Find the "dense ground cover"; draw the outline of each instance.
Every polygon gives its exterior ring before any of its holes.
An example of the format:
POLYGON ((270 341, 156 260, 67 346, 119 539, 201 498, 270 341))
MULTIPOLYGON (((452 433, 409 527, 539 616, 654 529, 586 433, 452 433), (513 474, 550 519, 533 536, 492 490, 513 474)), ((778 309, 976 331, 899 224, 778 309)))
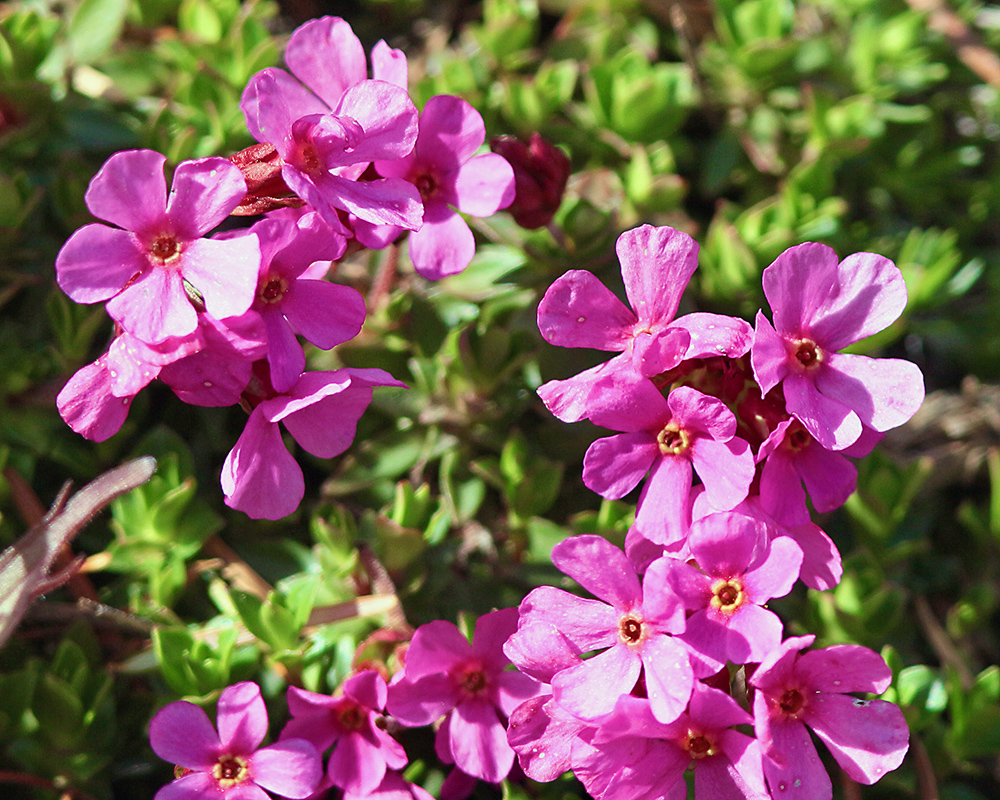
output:
MULTIPOLYGON (((776 305, 761 275, 790 246, 820 241, 840 254, 876 252, 898 264, 909 293, 901 316, 847 352, 914 362, 928 391, 922 410, 858 463, 857 488, 841 509, 813 516, 840 549, 844 576, 825 592, 802 584, 767 603, 790 636, 816 635, 815 648, 855 643, 880 652, 893 675, 883 697, 901 707, 911 734, 904 764, 871 787, 857 785, 824 753, 836 797, 991 798, 1000 793, 1000 681, 996 575, 1000 530, 999 318, 1000 19, 995 8, 973 3, 760 0, 664 3, 490 1, 480 4, 371 1, 340 5, 192 0, 86 0, 65 5, 17 3, 0 5, 0 533, 5 548, 36 522, 67 478, 78 487, 137 455, 158 458, 156 475, 78 533, 71 546, 83 569, 28 610, 0 651, 0 784, 5 797, 149 798, 174 775, 149 746, 150 719, 166 705, 165 730, 182 697, 214 714, 218 703, 258 683, 269 717, 249 698, 246 718, 277 736, 291 716, 308 716, 312 694, 338 689, 366 708, 385 692, 363 666, 396 673, 414 629, 432 622, 416 649, 453 639, 452 622, 470 634, 481 614, 518 606, 529 593, 585 574, 562 542, 583 534, 623 546, 640 494, 612 491, 582 467, 589 447, 610 431, 553 417, 536 390, 607 360, 606 352, 552 346, 559 333, 539 332, 539 302, 568 270, 588 270, 621 298, 625 295, 617 237, 644 224, 681 231, 701 247, 678 311, 753 316, 776 305), (71 234, 103 217, 86 187, 113 152, 142 149, 164 154, 169 175, 182 161, 235 154, 255 144, 240 98, 256 74, 279 64, 293 28, 329 12, 346 17, 369 54, 381 38, 407 54, 409 95, 420 110, 436 95, 460 96, 482 115, 488 137, 540 135, 568 156, 570 179, 552 220, 531 219, 531 187, 522 179, 512 212, 457 204, 475 235, 475 255, 467 269, 444 278, 413 236, 377 251, 346 242, 328 279, 364 298, 364 328, 326 351, 306 343, 307 368, 347 376, 372 398, 349 449, 331 459, 315 453, 323 431, 289 427, 286 443, 302 468, 303 501, 264 515, 256 488, 240 493, 241 471, 226 459, 261 399, 227 407, 186 405, 165 373, 135 397, 119 432, 88 442, 60 419, 56 398, 72 375, 105 352, 115 333, 102 305, 76 305, 55 283, 71 234), (304 690, 297 705, 285 697, 289 685, 304 690)), ((405 777, 440 797, 463 788, 438 758, 427 728, 391 728, 409 756, 405 777)), ((569 775, 549 784, 520 779, 471 787, 475 797, 585 797, 583 787, 569 775)), ((41 570, 4 586, 0 612, 44 585, 41 570)), ((528 172, 537 179, 560 170, 556 155, 544 153, 528 172)), ((229 218, 230 243, 258 217, 229 218)), ((745 678, 734 668, 734 688, 749 708, 745 678)), ((114 318, 129 331, 148 325, 122 313, 114 318)), ((141 193, 126 203, 135 215, 149 197, 141 193)))

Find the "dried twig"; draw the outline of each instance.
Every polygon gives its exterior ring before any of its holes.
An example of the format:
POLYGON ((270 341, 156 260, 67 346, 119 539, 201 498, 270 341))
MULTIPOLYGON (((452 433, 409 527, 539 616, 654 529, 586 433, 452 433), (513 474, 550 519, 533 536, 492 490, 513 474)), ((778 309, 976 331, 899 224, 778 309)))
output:
POLYGON ((968 68, 993 87, 1000 89, 1000 57, 992 50, 983 44, 980 38, 966 23, 961 17, 952 10, 944 0, 907 0, 909 6, 916 11, 928 14, 928 24, 932 30, 942 33, 955 48, 958 56, 968 68))

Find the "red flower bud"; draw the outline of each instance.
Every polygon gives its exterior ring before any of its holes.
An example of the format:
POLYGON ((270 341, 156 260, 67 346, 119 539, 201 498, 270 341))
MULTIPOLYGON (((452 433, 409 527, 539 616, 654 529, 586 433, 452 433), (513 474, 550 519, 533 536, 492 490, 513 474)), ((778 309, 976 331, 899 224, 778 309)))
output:
POLYGON ((248 186, 248 190, 240 205, 230 213, 235 216, 247 216, 259 214, 281 207, 300 207, 304 205, 304 201, 292 194, 281 176, 282 161, 277 151, 272 145, 264 143, 251 146, 230 156, 229 160, 239 168, 248 186))
POLYGON ((528 229, 543 227, 550 222, 560 204, 571 170, 570 162, 563 152, 545 140, 536 131, 527 143, 510 135, 491 137, 490 144, 492 151, 501 155, 512 165, 515 177, 515 201, 508 207, 518 225, 528 229))

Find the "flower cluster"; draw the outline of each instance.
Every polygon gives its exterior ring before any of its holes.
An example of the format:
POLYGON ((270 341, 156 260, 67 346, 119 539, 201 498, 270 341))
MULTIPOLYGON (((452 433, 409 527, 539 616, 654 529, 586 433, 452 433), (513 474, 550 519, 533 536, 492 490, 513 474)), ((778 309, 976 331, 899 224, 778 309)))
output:
POLYGON ((833 789, 805 727, 814 731, 851 779, 870 784, 901 763, 909 742, 906 724, 896 705, 850 696, 852 692, 881 694, 889 686, 891 671, 877 654, 858 646, 837 646, 801 654, 815 637, 782 638, 782 622, 765 604, 788 593, 798 579, 816 589, 832 588, 842 573, 839 555, 830 538, 811 520, 805 492, 818 512, 834 510, 852 493, 858 474, 846 456, 867 454, 883 432, 906 421, 920 405, 924 391, 920 371, 908 362, 843 354, 837 351, 887 327, 906 307, 906 290, 900 271, 884 257, 862 253, 839 262, 831 248, 811 243, 789 249, 764 271, 763 280, 774 323, 758 312, 755 329, 738 319, 698 312, 675 319, 681 294, 697 265, 697 244, 672 228, 644 226, 622 234, 617 247, 630 309, 589 272, 572 270, 552 284, 538 308, 541 334, 552 344, 620 351, 613 359, 574 377, 545 384, 538 392, 551 411, 564 421, 588 420, 621 433, 594 441, 583 460, 584 484, 605 498, 622 498, 645 480, 624 552, 599 536, 577 536, 554 547, 553 564, 598 599, 587 599, 553 587, 536 588, 522 601, 517 630, 504 647, 514 665, 549 688, 516 709, 510 717, 509 739, 527 776, 549 781, 571 768, 597 800, 687 797, 683 773, 692 766, 697 800, 778 797, 829 800, 833 789), (733 669, 748 677, 752 705, 740 706, 729 690, 733 669), (736 728, 753 724, 754 738, 736 728))
POLYGON ((250 414, 246 429, 226 459, 221 478, 227 504, 253 517, 277 519, 295 511, 304 494, 303 473, 282 442, 280 422, 303 449, 325 459, 347 449, 374 387, 403 385, 381 370, 360 368, 308 373, 301 339, 327 350, 356 337, 365 321, 365 302, 357 290, 326 281, 332 263, 344 254, 349 239, 369 248, 384 248, 408 230, 410 257, 418 273, 433 280, 463 270, 475 254, 474 236, 459 212, 484 217, 510 205, 516 195, 513 169, 501 155, 477 152, 485 143, 484 120, 466 101, 450 96, 433 96, 419 115, 408 94, 406 56, 380 41, 371 53, 372 79, 363 47, 345 20, 330 17, 309 21, 293 33, 284 58, 289 70, 269 68, 250 78, 241 103, 250 133, 261 143, 228 159, 206 157, 178 164, 168 192, 164 156, 144 149, 113 154, 92 181, 84 197, 90 212, 101 221, 76 230, 56 257, 57 281, 76 303, 105 302, 116 332, 107 352, 72 376, 56 400, 61 416, 76 432, 101 442, 121 429, 135 395, 157 378, 189 404, 204 406, 240 405, 250 414), (228 216, 264 215, 249 227, 215 232, 228 216))

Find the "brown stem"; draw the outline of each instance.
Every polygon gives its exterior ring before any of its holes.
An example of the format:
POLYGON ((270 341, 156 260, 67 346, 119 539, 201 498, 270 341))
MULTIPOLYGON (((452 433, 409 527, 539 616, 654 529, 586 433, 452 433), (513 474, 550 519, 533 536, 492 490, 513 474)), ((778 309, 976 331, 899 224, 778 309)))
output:
MULTIPOLYGON (((42 521, 46 513, 46 509, 32 488, 14 468, 8 467, 3 470, 3 474, 10 485, 12 497, 19 513, 29 528, 36 526, 42 521)), ((93 584, 86 575, 76 572, 67 580, 65 585, 75 599, 85 599, 95 602, 99 602, 99 596, 93 584)), ((52 565, 51 573, 56 574, 71 564, 76 558, 68 543, 63 545, 52 565)))
POLYGON ((68 800, 97 800, 93 796, 81 790, 73 788, 59 787, 52 781, 28 773, 0 770, 0 784, 5 783, 17 784, 47 789, 60 794, 61 798, 68 800))
POLYGON ((995 88, 1000 88, 1000 57, 992 50, 983 44, 982 40, 944 0, 907 0, 909 6, 916 11, 928 14, 928 24, 931 29, 943 34, 955 49, 958 56, 970 70, 995 88))
MULTIPOLYGON (((357 543, 359 559, 369 578, 372 590, 372 594, 397 596, 396 588, 384 565, 379 561, 370 547, 364 543, 357 543)), ((397 603, 394 607, 386 611, 386 617, 391 627, 409 627, 401 605, 397 603)))
POLYGON ((387 247, 367 296, 366 303, 369 312, 373 311, 381 305, 388 296, 395 282, 398 268, 399 252, 399 247, 397 243, 392 243, 387 247))
POLYGON ((911 735, 911 752, 914 756, 918 791, 920 800, 938 800, 939 796, 936 779, 927 749, 919 737, 911 735))
POLYGON ((845 771, 841 768, 840 772, 841 778, 841 786, 844 800, 862 800, 861 790, 859 784, 849 777, 845 771))

